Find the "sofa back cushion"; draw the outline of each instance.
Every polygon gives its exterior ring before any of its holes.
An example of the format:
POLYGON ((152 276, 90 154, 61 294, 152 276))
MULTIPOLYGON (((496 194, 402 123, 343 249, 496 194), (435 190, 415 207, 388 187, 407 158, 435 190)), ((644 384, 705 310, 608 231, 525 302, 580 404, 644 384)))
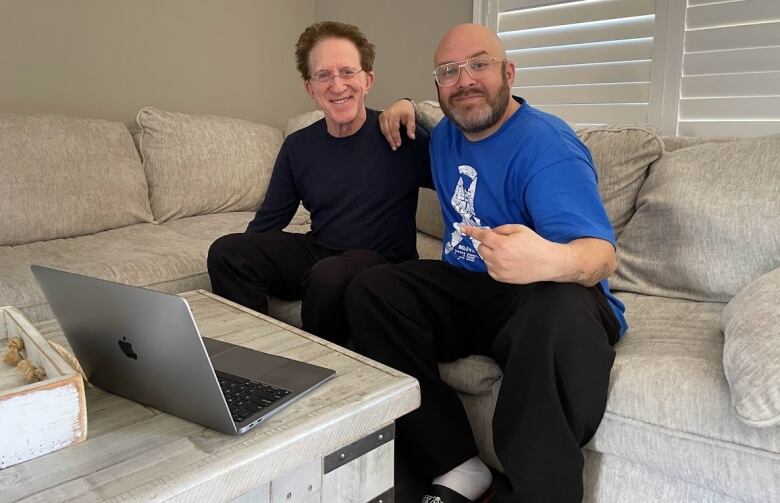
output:
POLYGON ((147 106, 137 113, 138 143, 149 187, 149 197, 155 220, 162 222, 176 218, 214 213, 254 210, 258 208, 265 194, 275 160, 282 142, 282 130, 228 117, 165 112, 147 106))
POLYGON ((655 129, 642 126, 616 124, 612 125, 583 128, 575 127, 576 134, 589 147, 598 175, 598 186, 606 210, 614 229, 616 236, 620 235, 634 212, 637 195, 646 178, 649 165, 660 157, 663 151, 663 142, 655 129))
MULTIPOLYGON (((588 147, 591 152, 598 175, 599 190, 616 235, 620 234, 635 210, 636 197, 645 179, 648 166, 660 157, 663 151, 663 142, 657 131, 650 127, 617 124, 613 125, 586 128, 574 126, 578 136, 588 147)), ((444 115, 438 103, 431 101, 425 101, 418 104, 417 119, 423 128, 430 130, 439 122, 444 115)), ((421 216, 422 212, 418 211, 418 229, 440 238, 443 231, 440 215, 434 216, 421 216)), ((419 207, 427 212, 430 205, 430 195, 421 195, 419 207)))
POLYGON ((780 135, 720 143, 705 143, 665 153, 662 158, 653 164, 637 198, 637 210, 618 240, 619 268, 610 283, 613 288, 643 294, 703 301, 727 302, 744 286, 756 278, 780 265, 780 174, 777 167, 780 156, 780 135))
POLYGON ((324 114, 320 109, 315 111, 305 112, 289 118, 284 129, 284 136, 285 138, 291 134, 312 124, 324 118, 324 114))
POLYGON ((0 114, 0 172, 3 178, 0 187, 0 245, 13 245, 88 234, 152 220, 143 169, 127 127, 121 123, 50 115, 23 116, 12 114, 0 114))

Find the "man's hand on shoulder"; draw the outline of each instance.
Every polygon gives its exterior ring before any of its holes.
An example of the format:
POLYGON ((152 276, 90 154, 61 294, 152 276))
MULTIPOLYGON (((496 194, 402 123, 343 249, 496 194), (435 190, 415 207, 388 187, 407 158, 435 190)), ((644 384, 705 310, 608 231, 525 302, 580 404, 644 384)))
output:
POLYGON ((408 99, 402 99, 395 102, 381 113, 379 117, 380 128, 383 134, 394 151, 401 146, 402 142, 401 127, 405 126, 408 137, 415 140, 415 129, 416 125, 415 118, 415 110, 413 104, 408 99))
POLYGON ((477 250, 485 262, 489 275, 497 281, 516 284, 526 284, 543 281, 568 282, 591 286, 606 278, 614 272, 616 265, 615 253, 611 243, 600 239, 592 238, 578 239, 566 244, 555 243, 544 238, 526 226, 517 224, 509 224, 490 229, 484 229, 466 226, 462 227, 462 232, 480 242, 477 250))

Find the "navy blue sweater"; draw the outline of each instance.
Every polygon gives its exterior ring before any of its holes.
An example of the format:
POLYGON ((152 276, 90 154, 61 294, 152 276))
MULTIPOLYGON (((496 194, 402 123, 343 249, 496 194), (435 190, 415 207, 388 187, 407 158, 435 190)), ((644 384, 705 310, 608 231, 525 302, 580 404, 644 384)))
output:
POLYGON ((420 128, 416 128, 416 141, 405 138, 401 147, 394 153, 379 129, 378 111, 367 109, 367 121, 354 135, 341 138, 330 136, 323 119, 288 136, 282 146, 276 161, 266 195, 255 217, 246 232, 262 232, 282 229, 289 224, 301 200, 311 215, 311 235, 318 244, 338 250, 363 249, 374 250, 393 261, 417 258, 415 217, 418 187, 432 187, 428 149, 429 135, 420 128))

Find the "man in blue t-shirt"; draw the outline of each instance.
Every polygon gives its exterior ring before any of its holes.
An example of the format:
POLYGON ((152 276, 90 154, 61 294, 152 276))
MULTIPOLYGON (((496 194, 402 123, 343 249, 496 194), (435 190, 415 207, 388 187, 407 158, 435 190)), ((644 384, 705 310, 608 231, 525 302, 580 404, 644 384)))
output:
POLYGON ((268 313, 268 296, 302 300, 301 319, 304 330, 340 344, 347 342, 349 335, 344 305, 344 295, 348 284, 359 271, 376 264, 393 263, 417 258, 415 220, 418 186, 431 186, 426 132, 418 130, 420 137, 397 151, 388 145, 379 128, 377 111, 366 108, 365 99, 373 83, 374 47, 355 25, 324 20, 311 26, 300 35, 296 48, 297 65, 307 92, 325 114, 322 120, 287 136, 278 154, 264 200, 246 232, 222 236, 211 245, 208 256, 208 269, 213 292, 262 313, 268 313), (282 231, 291 221, 301 201, 311 215, 311 231, 305 234, 282 231))
MULTIPOLYGON (((583 493, 581 447, 591 439, 603 416, 614 353, 612 346, 626 329, 622 303, 610 293, 606 279, 616 269, 615 237, 598 191, 596 173, 589 150, 563 121, 510 95, 515 70, 496 34, 483 26, 459 25, 446 34, 434 54, 434 74, 444 118, 431 132, 430 151, 434 184, 442 207, 445 232, 441 261, 425 260, 378 266, 360 273, 347 290, 347 313, 359 352, 418 378, 422 394, 421 407, 398 421, 398 442, 414 472, 432 482, 422 501, 474 502, 493 485, 497 501, 581 501, 583 493), (474 353, 493 356, 504 372, 492 424, 494 449, 506 475, 494 478, 481 460, 459 396, 439 378, 437 362, 454 360, 474 353)), ((400 146, 399 124, 414 127, 412 103, 401 100, 385 111, 380 122, 393 147, 400 146)))

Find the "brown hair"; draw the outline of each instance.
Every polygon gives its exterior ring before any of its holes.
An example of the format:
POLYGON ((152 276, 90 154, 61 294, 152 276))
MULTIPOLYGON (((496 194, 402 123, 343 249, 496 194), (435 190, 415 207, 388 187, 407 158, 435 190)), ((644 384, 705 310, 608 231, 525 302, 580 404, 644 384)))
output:
POLYGON ((305 29, 300 36, 295 48, 296 64, 298 70, 304 80, 308 80, 310 76, 308 61, 309 54, 315 45, 321 40, 331 38, 340 38, 350 40, 356 47, 360 56, 362 70, 368 72, 372 70, 375 56, 375 49, 356 25, 331 21, 322 21, 314 24, 305 29))

